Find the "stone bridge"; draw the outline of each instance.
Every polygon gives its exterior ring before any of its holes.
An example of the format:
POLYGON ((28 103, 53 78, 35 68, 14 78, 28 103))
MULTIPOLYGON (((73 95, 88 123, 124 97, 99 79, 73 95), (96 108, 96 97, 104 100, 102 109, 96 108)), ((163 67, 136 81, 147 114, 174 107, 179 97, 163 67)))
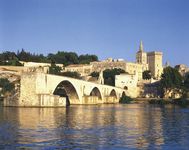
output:
MULTIPOLYGON (((56 106, 54 107, 60 106, 64 106, 68 104, 88 104, 109 103, 118 103, 121 96, 124 95, 129 95, 127 90, 110 86, 99 84, 94 83, 76 79, 68 77, 48 74, 42 73, 26 73, 26 72, 21 75, 21 79, 20 96, 18 101, 18 103, 13 105, 26 106, 50 106, 48 107, 56 106)), ((10 105, 12 104, 8 104, 6 105, 10 105)))

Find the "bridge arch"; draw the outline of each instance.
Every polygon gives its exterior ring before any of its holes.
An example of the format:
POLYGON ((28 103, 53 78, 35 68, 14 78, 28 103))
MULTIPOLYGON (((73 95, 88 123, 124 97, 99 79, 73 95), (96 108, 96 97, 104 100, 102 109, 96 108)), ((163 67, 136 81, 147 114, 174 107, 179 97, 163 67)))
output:
POLYGON ((110 96, 118 98, 117 97, 117 95, 115 90, 113 88, 110 93, 110 96))
POLYGON ((77 91, 75 87, 70 81, 66 80, 62 81, 56 86, 56 87, 53 93, 55 95, 60 95, 58 96, 66 97, 70 104, 80 103, 79 102, 79 96, 77 91))
POLYGON ((102 96, 100 90, 96 87, 94 87, 90 93, 90 96, 96 96, 101 100, 102 100, 102 96))

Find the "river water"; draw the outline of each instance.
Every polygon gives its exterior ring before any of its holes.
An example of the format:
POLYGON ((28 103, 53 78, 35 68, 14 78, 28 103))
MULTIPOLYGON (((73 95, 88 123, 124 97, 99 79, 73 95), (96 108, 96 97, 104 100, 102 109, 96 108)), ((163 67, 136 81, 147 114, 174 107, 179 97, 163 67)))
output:
POLYGON ((75 105, 68 108, 18 108, 10 107, 0 108, 0 149, 49 149, 104 149, 108 150, 119 149, 176 149, 180 150, 185 149, 189 149, 189 108, 182 108, 168 104, 166 107, 162 107, 154 105, 144 104, 133 104, 125 105, 117 104, 113 105, 109 104, 110 105, 90 105, 86 106, 82 105, 75 105))

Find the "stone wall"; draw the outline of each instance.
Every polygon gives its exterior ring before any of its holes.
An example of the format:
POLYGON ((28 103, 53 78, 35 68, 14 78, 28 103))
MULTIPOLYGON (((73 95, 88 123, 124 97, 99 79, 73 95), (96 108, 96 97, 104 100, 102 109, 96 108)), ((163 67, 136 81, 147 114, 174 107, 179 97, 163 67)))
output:
POLYGON ((100 72, 102 70, 109 69, 120 68, 124 70, 125 70, 126 63, 123 61, 118 62, 120 61, 117 62, 108 62, 104 61, 106 62, 93 62, 89 63, 92 65, 92 73, 93 71, 100 72))
POLYGON ((23 66, 0 66, 0 71, 7 71, 20 72, 20 73, 26 68, 23 66))
POLYGON ((37 97, 36 90, 36 82, 37 74, 35 73, 24 73, 21 75, 20 88, 20 93, 19 106, 39 106, 38 95, 37 97))

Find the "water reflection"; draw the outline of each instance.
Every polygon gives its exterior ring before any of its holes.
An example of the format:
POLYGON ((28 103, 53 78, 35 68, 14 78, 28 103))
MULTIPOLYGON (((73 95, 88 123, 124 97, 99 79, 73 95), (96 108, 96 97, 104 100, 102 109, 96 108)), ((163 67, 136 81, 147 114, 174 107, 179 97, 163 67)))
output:
POLYGON ((184 149, 189 146, 187 141, 189 138, 189 113, 188 109, 182 109, 177 107, 169 106, 165 108, 151 105, 131 104, 133 105, 103 105, 83 106, 79 105, 66 108, 0 108, 0 149, 6 148, 7 149, 18 147, 19 148, 34 148, 39 149, 47 147, 54 149, 54 148, 75 149, 79 148, 84 149, 127 149, 166 149, 170 148, 179 149, 184 149))

